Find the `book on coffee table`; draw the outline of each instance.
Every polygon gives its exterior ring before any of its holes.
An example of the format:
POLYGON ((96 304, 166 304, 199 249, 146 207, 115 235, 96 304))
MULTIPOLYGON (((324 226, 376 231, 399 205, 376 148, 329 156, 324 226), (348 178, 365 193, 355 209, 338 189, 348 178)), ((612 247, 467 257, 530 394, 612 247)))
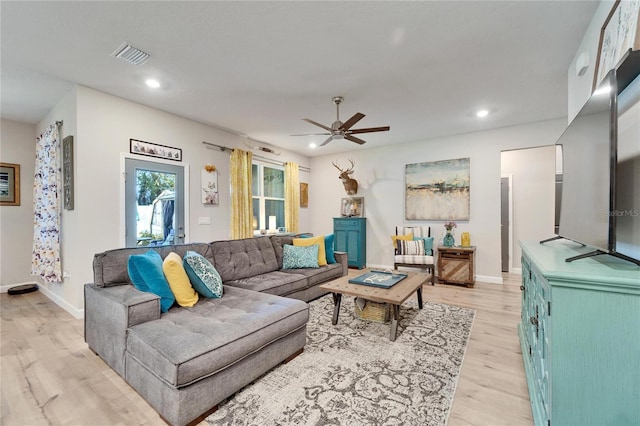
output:
POLYGON ((408 276, 406 274, 386 272, 384 271, 371 271, 348 280, 349 283, 359 284, 364 285, 383 288, 390 288, 408 276))

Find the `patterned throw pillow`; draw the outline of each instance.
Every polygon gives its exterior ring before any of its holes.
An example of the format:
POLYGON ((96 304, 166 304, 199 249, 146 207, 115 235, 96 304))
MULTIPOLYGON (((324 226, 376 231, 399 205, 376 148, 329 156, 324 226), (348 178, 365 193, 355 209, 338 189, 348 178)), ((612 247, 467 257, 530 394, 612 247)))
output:
POLYGON ((283 269, 319 268, 318 259, 318 244, 307 246, 303 246, 283 245, 283 269))
POLYGON ((401 240, 397 240, 398 255, 424 255, 425 251, 424 244, 424 240, 411 241, 401 240))
POLYGON ((318 260, 317 262, 319 266, 327 265, 326 253, 325 248, 325 241, 324 236, 315 236, 317 237, 298 238, 294 238, 292 241, 294 246, 306 246, 317 245, 318 249, 318 260))
POLYGON ((191 251, 187 251, 183 259, 184 268, 195 290, 201 295, 208 298, 221 298, 223 294, 223 285, 222 280, 218 272, 208 260, 197 252, 191 251))

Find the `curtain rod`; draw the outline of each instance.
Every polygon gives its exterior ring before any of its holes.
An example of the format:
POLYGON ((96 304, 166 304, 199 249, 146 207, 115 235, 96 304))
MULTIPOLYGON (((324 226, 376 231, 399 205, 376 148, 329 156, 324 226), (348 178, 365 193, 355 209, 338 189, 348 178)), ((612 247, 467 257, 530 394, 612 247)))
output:
MULTIPOLYGON (((253 154, 253 157, 260 160, 264 162, 271 163, 271 164, 284 166, 286 162, 283 162, 264 157, 259 155, 253 154)), ((218 148, 221 152, 230 152, 234 149, 228 147, 204 141, 202 141, 203 144, 218 148)), ((306 172, 311 172, 311 169, 305 166, 299 166, 299 170, 306 172)))

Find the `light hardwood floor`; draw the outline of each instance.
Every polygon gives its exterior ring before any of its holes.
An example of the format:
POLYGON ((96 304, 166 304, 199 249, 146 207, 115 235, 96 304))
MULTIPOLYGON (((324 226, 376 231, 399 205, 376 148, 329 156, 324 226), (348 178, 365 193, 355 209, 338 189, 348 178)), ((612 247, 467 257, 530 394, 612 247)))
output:
MULTIPOLYGON (((36 293, 17 296, 0 295, 1 308, 0 341, 0 385, 1 391, 0 424, 32 426, 44 425, 164 425, 154 410, 108 366, 88 349, 83 338, 83 321, 75 319, 40 293, 36 293)), ((424 286, 423 296, 425 300, 472 308, 477 310, 448 425, 533 425, 516 325, 520 314, 520 275, 505 274, 503 285, 478 283, 472 288, 447 285, 424 286)))

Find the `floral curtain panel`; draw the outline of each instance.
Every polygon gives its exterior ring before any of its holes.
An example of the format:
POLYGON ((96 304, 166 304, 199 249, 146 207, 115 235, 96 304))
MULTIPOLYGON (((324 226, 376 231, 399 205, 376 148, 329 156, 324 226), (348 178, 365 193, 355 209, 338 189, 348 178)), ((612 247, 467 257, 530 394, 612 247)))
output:
POLYGON ((231 238, 235 239, 248 238, 253 236, 253 231, 252 220, 253 216, 252 199, 252 153, 237 149, 233 149, 230 160, 231 200, 231 238))
POLYGON ((290 161, 285 164, 285 204, 285 227, 288 232, 299 233, 299 218, 300 196, 299 173, 299 165, 290 161))
POLYGON ((35 167, 33 200, 34 206, 34 228, 31 275, 39 276, 46 283, 63 282, 60 251, 60 196, 59 192, 61 180, 61 172, 58 151, 59 144, 58 137, 58 127, 54 124, 49 127, 37 140, 35 167))

